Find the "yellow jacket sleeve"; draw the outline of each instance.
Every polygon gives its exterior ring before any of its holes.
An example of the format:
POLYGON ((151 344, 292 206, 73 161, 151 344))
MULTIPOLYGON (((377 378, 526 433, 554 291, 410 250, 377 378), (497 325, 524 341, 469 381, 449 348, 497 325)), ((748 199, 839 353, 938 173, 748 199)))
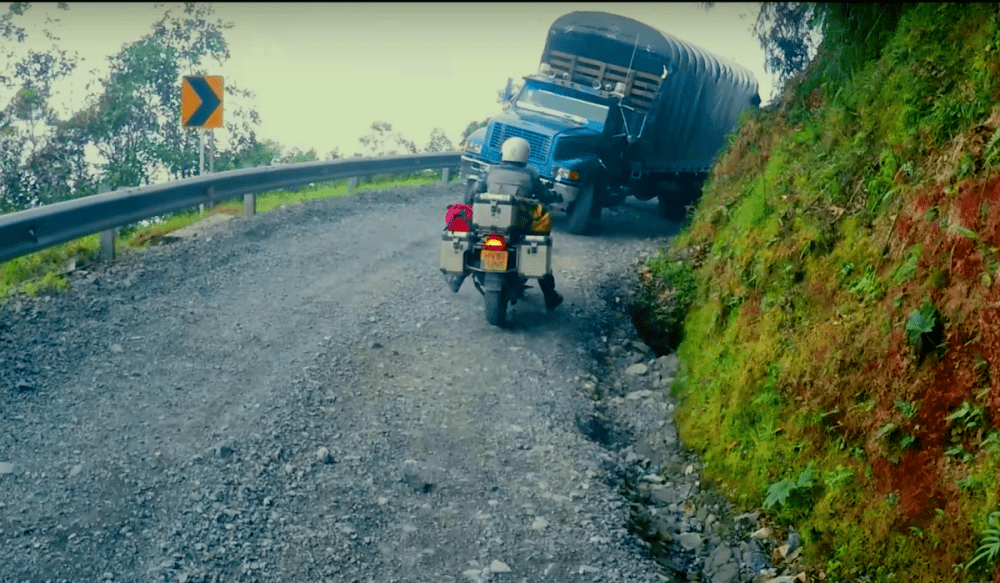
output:
POLYGON ((542 204, 537 204, 532 210, 532 224, 531 231, 534 233, 544 235, 549 235, 551 231, 551 215, 542 204))

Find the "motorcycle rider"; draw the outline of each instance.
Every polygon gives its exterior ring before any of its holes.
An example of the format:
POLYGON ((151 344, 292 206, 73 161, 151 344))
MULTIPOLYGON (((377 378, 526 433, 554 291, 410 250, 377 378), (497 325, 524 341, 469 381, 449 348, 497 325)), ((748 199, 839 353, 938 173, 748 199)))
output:
MULTIPOLYGON (((490 167, 485 180, 480 182, 476 192, 483 193, 507 194, 518 197, 518 208, 524 216, 524 228, 531 234, 548 235, 551 231, 551 216, 542 204, 529 205, 525 199, 533 199, 543 203, 550 201, 549 193, 540 180, 536 169, 527 166, 531 146, 524 138, 514 137, 505 141, 501 148, 501 163, 490 167)), ((539 278, 539 286, 543 294, 547 310, 553 310, 563 302, 563 297, 555 291, 555 281, 551 273, 539 278)), ((452 278, 451 289, 456 293, 467 275, 463 274, 452 278)))

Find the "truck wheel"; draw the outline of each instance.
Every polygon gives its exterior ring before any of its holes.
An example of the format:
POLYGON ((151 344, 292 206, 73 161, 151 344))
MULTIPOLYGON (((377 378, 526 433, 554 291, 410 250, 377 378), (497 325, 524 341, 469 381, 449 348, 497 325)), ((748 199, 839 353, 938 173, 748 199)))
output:
MULTIPOLYGON (((569 217, 567 228, 571 234, 580 235, 585 233, 594 214, 595 200, 595 185, 593 181, 589 181, 581 189, 572 206, 569 210, 569 217)), ((599 206, 596 212, 600 212, 599 206)))
POLYGON ((684 204, 684 199, 672 191, 667 193, 661 193, 658 197, 658 208, 660 216, 664 219, 677 222, 683 221, 686 216, 686 208, 684 204))
MULTIPOLYGON (((598 223, 602 216, 603 209, 604 207, 596 201, 592 206, 590 215, 592 223, 598 223)), ((596 192, 595 197, 596 199, 596 192)))
POLYGON ((500 291, 486 291, 484 295, 486 318, 489 324, 496 326, 503 326, 506 320, 507 302, 504 292, 500 291))
POLYGON ((695 204, 699 201, 702 191, 703 186, 707 179, 707 174, 696 174, 691 179, 688 185, 690 197, 690 204, 695 204))
MULTIPOLYGON (((700 198, 702 187, 706 179, 705 174, 692 174, 685 177, 681 184, 680 192, 675 194, 672 204, 667 204, 668 207, 673 207, 673 212, 668 208, 667 213, 664 218, 675 221, 684 221, 688 214, 687 207, 692 206, 696 206, 700 198)), ((661 195, 660 202, 661 215, 664 213, 664 205, 663 198, 661 195)))
POLYGON ((629 194, 640 201, 647 201, 657 197, 659 193, 659 183, 653 176, 646 176, 638 181, 630 190, 629 194))

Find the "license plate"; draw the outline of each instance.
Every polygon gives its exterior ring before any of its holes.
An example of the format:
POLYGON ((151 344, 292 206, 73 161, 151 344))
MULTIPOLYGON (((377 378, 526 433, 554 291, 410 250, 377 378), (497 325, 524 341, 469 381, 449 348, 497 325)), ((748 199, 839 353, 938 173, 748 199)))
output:
POLYGON ((486 250, 482 250, 481 257, 485 270, 490 271, 507 271, 508 251, 486 250))

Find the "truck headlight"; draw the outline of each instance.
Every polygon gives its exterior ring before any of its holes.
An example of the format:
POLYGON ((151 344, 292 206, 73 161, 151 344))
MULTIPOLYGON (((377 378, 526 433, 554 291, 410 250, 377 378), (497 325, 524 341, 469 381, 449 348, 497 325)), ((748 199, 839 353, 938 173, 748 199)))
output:
POLYGON ((465 145, 465 149, 466 151, 477 155, 480 154, 482 148, 482 144, 478 143, 474 143, 468 140, 465 145))
POLYGON ((572 171, 568 169, 557 167, 553 167, 553 174, 556 178, 560 178, 566 180, 578 180, 580 176, 577 171, 572 171))

